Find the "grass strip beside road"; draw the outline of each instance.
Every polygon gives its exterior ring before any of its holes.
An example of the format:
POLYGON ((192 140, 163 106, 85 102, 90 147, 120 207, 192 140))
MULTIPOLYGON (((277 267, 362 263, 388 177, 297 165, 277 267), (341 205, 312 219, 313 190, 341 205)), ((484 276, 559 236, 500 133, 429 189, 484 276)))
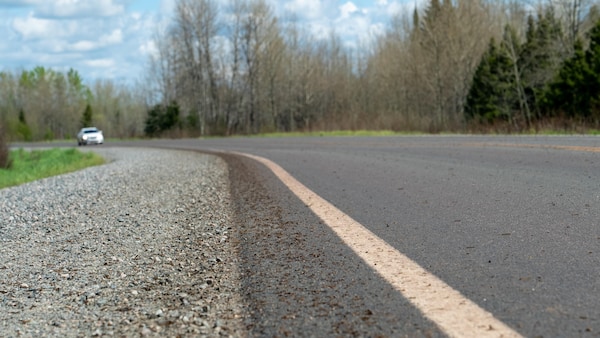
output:
POLYGON ((0 189, 8 187, 22 184, 44 178, 58 175, 83 169, 87 167, 98 165, 105 163, 105 159, 93 152, 82 152, 74 148, 66 149, 55 148, 48 150, 36 150, 28 151, 23 149, 11 150, 9 155, 12 162, 11 168, 7 169, 0 169, 0 189))
POLYGON ((355 136, 386 136, 409 135, 419 134, 417 133, 404 133, 396 132, 389 130, 381 130, 377 131, 373 130, 339 130, 335 131, 323 131, 301 132, 279 132, 259 134, 250 136, 255 137, 277 138, 284 137, 326 137, 355 136))

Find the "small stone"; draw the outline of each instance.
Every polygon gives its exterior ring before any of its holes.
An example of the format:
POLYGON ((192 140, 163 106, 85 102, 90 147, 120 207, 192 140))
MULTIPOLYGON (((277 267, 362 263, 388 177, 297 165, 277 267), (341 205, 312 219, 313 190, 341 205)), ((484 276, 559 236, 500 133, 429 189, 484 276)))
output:
POLYGON ((138 291, 134 290, 132 290, 131 293, 132 295, 137 296, 138 295, 138 291))
POLYGON ((149 328, 144 326, 141 331, 141 335, 144 336, 148 336, 152 334, 152 332, 149 328))
POLYGON ((29 288, 29 285, 25 283, 21 283, 23 284, 20 284, 20 288, 29 288))
POLYGON ((163 315, 163 311, 160 309, 158 309, 155 314, 157 317, 161 317, 163 315))
POLYGON ((209 325, 207 321, 200 318, 194 318, 194 321, 195 325, 202 327, 208 327, 209 325))

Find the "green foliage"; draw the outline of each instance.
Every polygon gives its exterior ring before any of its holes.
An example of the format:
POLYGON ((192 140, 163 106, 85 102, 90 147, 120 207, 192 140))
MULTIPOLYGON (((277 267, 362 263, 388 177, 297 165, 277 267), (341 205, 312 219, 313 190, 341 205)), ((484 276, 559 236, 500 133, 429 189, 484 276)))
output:
MULTIPOLYGON (((525 122, 528 128, 533 120, 547 117, 548 103, 554 100, 562 100, 563 98, 550 98, 547 92, 548 85, 554 78, 566 53, 561 46, 562 33, 560 24, 552 10, 548 10, 536 20, 532 15, 528 17, 525 41, 520 42, 515 29, 506 25, 502 43, 498 45, 491 43, 476 72, 468 95, 465 107, 465 118, 470 121, 483 121, 492 123, 499 120, 508 121, 516 125, 525 122)), ((554 86, 553 92, 556 94, 563 89, 567 89, 563 84, 554 86)))
POLYGON ((562 34, 560 23, 555 17, 551 6, 545 14, 539 17, 537 21, 530 15, 528 19, 528 28, 526 34, 526 40, 522 46, 519 56, 518 65, 522 82, 524 98, 528 107, 535 113, 537 118, 541 117, 542 113, 542 99, 547 86, 558 70, 563 57, 564 52, 560 46, 562 34))
POLYGON ((44 134, 44 140, 47 141, 51 141, 55 139, 55 136, 53 131, 49 128, 47 128, 45 133, 44 134))
POLYGON ((549 85, 544 97, 544 104, 547 110, 555 112, 559 112, 570 118, 574 118, 581 114, 587 115, 590 110, 591 98, 594 94, 588 89, 592 89, 585 84, 594 76, 587 62, 586 57, 581 40, 577 39, 574 48, 575 52, 573 56, 565 61, 554 81, 549 85))
POLYGON ((199 126, 199 122, 200 124, 199 118, 197 114, 190 114, 186 117, 187 125, 192 129, 197 129, 199 126))
POLYGON ((6 138, 6 134, 4 130, 4 128, 2 124, 0 124, 0 170, 3 169, 8 169, 12 167, 12 161, 9 150, 8 145, 6 138))
POLYGON ((26 121, 25 115, 23 109, 20 109, 19 113, 19 117, 18 118, 20 123, 27 124, 26 121))
POLYGON ((19 114, 19 121, 17 125, 17 133, 20 138, 25 141, 31 141, 32 139, 32 133, 30 128, 27 123, 23 109, 20 109, 19 114))
POLYGON ((146 135, 150 137, 154 137, 159 135, 161 130, 160 127, 160 123, 162 112, 162 105, 155 105, 148 111, 147 116, 145 123, 145 127, 144 131, 146 135))
POLYGON ((600 22, 599 20, 590 33, 590 44, 586 52, 584 51, 583 44, 579 38, 575 43, 573 56, 564 61, 554 81, 550 83, 544 97, 544 102, 547 108, 555 114, 561 114, 571 118, 580 118, 586 120, 592 119, 596 120, 600 119, 600 22))
POLYGON ((169 105, 165 106, 160 104, 153 106, 148 112, 144 130, 146 135, 150 137, 160 136, 161 133, 169 130, 176 126, 180 126, 180 110, 177 102, 173 101, 169 105))
MULTIPOLYGON (((6 122, 7 132, 11 139, 30 141, 50 140, 57 138, 62 139, 74 135, 80 127, 82 114, 87 100, 95 110, 89 89, 84 83, 78 72, 72 69, 67 72, 63 72, 39 66, 29 70, 22 70, 11 73, 7 71, 0 76, 0 114, 6 122)), ((139 122, 143 121, 140 116, 139 122)))
POLYGON ((259 134, 251 135, 251 137, 276 138, 289 137, 382 137, 406 135, 414 135, 418 133, 400 133, 389 130, 354 130, 356 131, 348 130, 337 130, 335 131, 326 131, 304 132, 280 132, 259 134))
POLYGON ((93 114, 92 109, 89 103, 88 103, 83 113, 81 121, 81 128, 90 127, 92 126, 93 120, 93 114))
POLYGON ((468 120, 477 120, 491 123, 499 119, 506 120, 510 119, 512 109, 513 111, 516 99, 515 100, 514 80, 512 74, 513 64, 506 49, 505 44, 498 45, 492 38, 488 50, 483 57, 475 73, 472 85, 468 95, 465 109, 465 113, 468 120))
POLYGON ((104 159, 98 155, 92 152, 81 152, 74 148, 68 149, 57 149, 26 151, 22 149, 10 151, 10 155, 13 160, 13 166, 9 169, 0 169, 0 188, 3 188, 21 184, 43 178, 57 175, 82 169, 91 166, 99 165, 104 163, 104 159))

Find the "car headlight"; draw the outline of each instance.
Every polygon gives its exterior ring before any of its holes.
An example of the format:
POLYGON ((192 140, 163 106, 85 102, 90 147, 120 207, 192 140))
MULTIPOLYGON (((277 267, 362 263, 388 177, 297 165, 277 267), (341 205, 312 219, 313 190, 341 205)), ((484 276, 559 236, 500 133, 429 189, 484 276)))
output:
POLYGON ((83 135, 82 139, 85 140, 87 140, 88 136, 87 135, 83 135))

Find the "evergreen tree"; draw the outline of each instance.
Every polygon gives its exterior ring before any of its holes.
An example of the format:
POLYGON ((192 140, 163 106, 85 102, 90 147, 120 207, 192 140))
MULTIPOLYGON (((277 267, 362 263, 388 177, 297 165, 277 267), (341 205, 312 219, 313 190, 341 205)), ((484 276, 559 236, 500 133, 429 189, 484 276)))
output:
POLYGON ((10 150, 8 146, 8 143, 7 134, 4 129, 4 127, 0 122, 0 169, 10 169, 12 166, 12 160, 10 156, 10 150))
POLYGON ((556 113, 556 112, 564 114, 568 117, 588 119, 592 118, 596 120, 600 118, 600 20, 590 32, 590 44, 588 50, 584 51, 582 40, 577 39, 574 46, 574 54, 563 63, 558 74, 554 80, 549 86, 545 94, 544 103, 547 110, 556 113))
POLYGON ((483 57, 474 75, 473 82, 468 95, 465 109, 465 113, 468 120, 478 120, 484 122, 493 122, 497 120, 510 120, 512 117, 512 111, 515 105, 516 100, 513 79, 511 74, 513 66, 511 59, 509 58, 504 44, 498 45, 493 38, 490 42, 488 50, 483 57))
POLYGON ((81 123, 81 127, 83 128, 92 126, 93 116, 92 109, 89 103, 88 103, 82 116, 81 123))
POLYGON ((150 137, 159 136, 163 132, 171 129, 176 126, 181 127, 180 114, 180 109, 177 102, 173 101, 169 105, 165 106, 160 104, 156 105, 149 110, 144 131, 146 135, 150 137))
POLYGON ((523 45, 519 57, 518 68, 520 72, 523 85, 523 92, 527 105, 534 115, 533 118, 540 118, 542 114, 541 105, 541 100, 548 83, 551 82, 559 68, 564 53, 561 47, 561 38, 562 36, 560 24, 556 19, 554 13, 551 8, 546 11, 545 15, 540 16, 536 22, 531 15, 528 19, 528 28, 526 34, 526 40, 523 45))
POLYGON ((415 7, 413 14, 413 25, 412 30, 410 34, 410 40, 414 42, 418 41, 420 30, 421 32, 421 21, 419 15, 418 9, 415 7))
POLYGON ((162 113, 162 105, 156 105, 150 109, 147 113, 147 118, 146 118, 144 131, 147 136, 152 137, 158 136, 161 130, 160 125, 160 121, 162 113))
POLYGON ((165 109, 161 121, 161 130, 168 130, 175 126, 177 126, 181 123, 179 118, 180 112, 179 105, 175 102, 171 102, 165 109))
POLYGON ((17 127, 17 133, 21 136, 24 141, 31 141, 32 139, 32 133, 27 123, 23 109, 20 109, 19 112, 18 120, 19 120, 17 127))
POLYGON ((586 115, 590 108, 590 93, 587 89, 585 84, 591 73, 586 57, 581 40, 577 39, 574 48, 574 55, 565 61, 555 79, 549 86, 544 99, 544 104, 547 110, 556 112, 557 111, 564 113, 568 117, 575 117, 581 114, 586 115))
POLYGON ((430 0, 430 4, 425 11, 423 20, 422 21, 423 26, 422 29, 430 29, 434 27, 441 14, 442 10, 442 5, 439 0, 430 0))
POLYGON ((590 71, 586 73, 585 82, 580 90, 586 89, 589 96, 589 110, 585 111, 584 117, 587 118, 591 117, 600 118, 600 21, 598 21, 590 33, 590 44, 585 56, 590 71))

